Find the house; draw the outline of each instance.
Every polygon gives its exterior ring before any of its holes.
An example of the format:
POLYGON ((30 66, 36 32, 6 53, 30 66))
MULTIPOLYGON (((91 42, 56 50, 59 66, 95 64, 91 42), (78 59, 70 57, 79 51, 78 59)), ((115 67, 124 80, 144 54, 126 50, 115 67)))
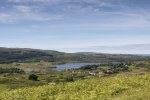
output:
POLYGON ((95 77, 96 73, 94 72, 89 72, 90 75, 94 75, 95 77))

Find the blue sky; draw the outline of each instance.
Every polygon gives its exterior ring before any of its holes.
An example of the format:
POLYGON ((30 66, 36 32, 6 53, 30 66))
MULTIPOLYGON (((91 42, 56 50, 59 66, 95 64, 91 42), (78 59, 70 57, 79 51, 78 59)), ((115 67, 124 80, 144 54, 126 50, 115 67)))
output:
MULTIPOLYGON (((120 46, 124 45, 145 44, 150 44, 150 8, 149 3, 150 5, 150 0, 1 0, 0 3, 0 47, 14 47, 27 48, 50 49, 64 51, 73 52, 77 52, 79 48, 88 48, 96 46, 113 46, 120 45, 120 46)), ((148 53, 147 51, 137 52, 131 52, 134 53, 148 53)), ((124 54, 124 51, 120 52, 124 54)), ((108 51, 110 53, 114 52, 108 51)))

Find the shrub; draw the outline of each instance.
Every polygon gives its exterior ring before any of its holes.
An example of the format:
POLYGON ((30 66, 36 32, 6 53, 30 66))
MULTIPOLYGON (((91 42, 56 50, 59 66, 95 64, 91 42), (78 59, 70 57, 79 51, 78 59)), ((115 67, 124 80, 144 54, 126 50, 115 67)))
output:
POLYGON ((28 79, 30 80, 37 81, 38 80, 38 76, 34 74, 30 74, 32 75, 29 75, 28 79))
POLYGON ((70 76, 66 78, 66 81, 69 82, 73 82, 74 80, 72 76, 70 76))

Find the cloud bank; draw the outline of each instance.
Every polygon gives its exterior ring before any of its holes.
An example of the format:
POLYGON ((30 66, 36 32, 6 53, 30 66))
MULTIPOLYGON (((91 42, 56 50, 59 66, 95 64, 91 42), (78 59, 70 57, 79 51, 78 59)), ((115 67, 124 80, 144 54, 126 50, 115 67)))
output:
POLYGON ((66 21, 70 20, 70 21, 79 19, 80 17, 82 20, 82 16, 85 20, 91 19, 96 20, 98 23, 106 25, 108 24, 108 27, 110 24, 108 23, 119 24, 127 26, 130 24, 133 26, 142 25, 149 25, 150 23, 150 14, 148 13, 150 8, 148 4, 146 3, 150 3, 150 1, 148 0, 97 0, 1 0, 0 3, 0 23, 12 23, 28 21, 31 22, 33 21, 40 22, 60 20, 66 21), (105 18, 105 21, 102 20, 105 18))
POLYGON ((76 48, 72 49, 74 48, 70 49, 72 48, 68 49, 62 49, 62 51, 73 52, 92 52, 105 53, 109 53, 114 54, 112 53, 117 54, 150 54, 150 44, 135 44, 131 45, 126 45, 114 46, 116 45, 112 46, 97 46, 85 48, 76 48))

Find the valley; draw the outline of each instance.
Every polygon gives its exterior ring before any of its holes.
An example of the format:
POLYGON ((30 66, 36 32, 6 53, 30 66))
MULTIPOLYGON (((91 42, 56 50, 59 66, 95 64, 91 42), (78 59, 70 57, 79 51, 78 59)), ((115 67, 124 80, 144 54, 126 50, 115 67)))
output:
MULTIPOLYGON (((149 76, 150 68, 150 60, 149 56, 124 55, 102 54, 84 53, 80 53, 70 54, 51 51, 53 52, 51 54, 50 51, 46 51, 27 49, 7 49, 4 54, 3 50, 0 53, 2 56, 7 54, 9 56, 4 60, 8 59, 9 62, 1 62, 0 67, 0 90, 3 91, 0 95, 3 100, 12 98, 12 92, 18 91, 22 89, 18 94, 19 99, 23 97, 32 99, 26 96, 31 94, 24 91, 30 91, 33 87, 37 92, 41 87, 46 90, 53 89, 49 91, 58 90, 57 86, 61 88, 60 92, 57 91, 58 95, 53 95, 49 92, 44 92, 42 93, 47 93, 43 96, 38 98, 37 100, 41 100, 42 97, 49 98, 55 98, 55 99, 59 98, 59 95, 63 95, 63 98, 67 98, 73 100, 73 95, 68 94, 69 97, 67 97, 63 94, 58 94, 63 92, 62 88, 66 87, 66 92, 70 92, 69 87, 73 89, 73 93, 75 88, 76 87, 82 88, 80 92, 86 91, 87 95, 91 91, 95 91, 93 95, 98 95, 95 97, 91 97, 91 99, 98 98, 102 96, 102 98, 112 98, 112 95, 121 95, 115 97, 122 98, 121 93, 127 93, 127 91, 134 91, 135 88, 128 86, 127 80, 125 80, 121 77, 125 77, 130 80, 133 77, 137 78, 137 80, 132 80, 138 82, 135 84, 144 84, 142 83, 138 83, 139 76, 144 78, 149 76), (118 83, 119 87, 114 86, 114 89, 111 89, 111 91, 116 91, 109 94, 108 91, 102 95, 101 92, 104 90, 99 90, 100 92, 96 92, 95 88, 91 86, 91 90, 82 89, 86 87, 90 87, 84 82, 92 82, 99 87, 98 83, 99 81, 108 80, 113 83, 114 82, 109 80, 117 79, 115 78, 119 78, 116 80, 121 80, 125 81, 124 84, 126 84, 128 88, 124 87, 122 83, 118 83), (29 55, 34 55, 35 52, 40 52, 39 51, 45 54, 33 56, 28 57, 28 52, 32 53, 29 55), (53 61, 48 58, 53 56, 53 61), (84 83, 84 87, 80 86, 84 83), (10 96, 5 97, 4 94, 10 96), (22 58, 20 61, 15 59, 19 59, 22 58), (120 90, 113 90, 117 88, 120 90), (46 97, 51 94, 52 96, 46 97), (6 53, 7 50, 10 53, 6 53), (25 93, 25 96, 21 95, 23 94, 25 93), (71 86, 68 87, 69 83, 71 86), (75 87, 75 84, 79 84, 77 85, 75 87), (83 60, 79 60, 79 58, 83 60), (131 88, 134 89, 130 90, 131 88), (16 58, 11 58, 14 57, 16 58)), ((148 78, 146 88, 150 83, 148 78)), ((100 83, 105 85, 104 86, 108 83, 100 83)), ((80 95, 77 99, 82 98, 80 95)), ((44 90, 40 90, 39 94, 44 90)), ((74 94, 78 95, 80 94, 72 93, 74 94)), ((37 99, 33 96, 32 98, 37 99)))

